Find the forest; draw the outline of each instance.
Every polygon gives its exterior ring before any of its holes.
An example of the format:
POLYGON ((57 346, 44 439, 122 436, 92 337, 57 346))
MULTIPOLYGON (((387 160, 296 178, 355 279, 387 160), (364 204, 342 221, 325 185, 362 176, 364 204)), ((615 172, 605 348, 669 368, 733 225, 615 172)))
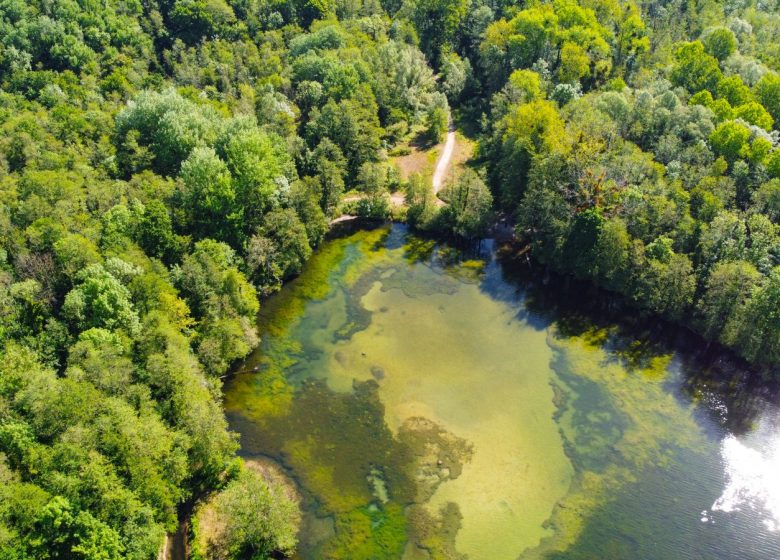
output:
POLYGON ((473 240, 486 235, 496 215, 513 222, 517 241, 540 264, 623 296, 637 307, 687 326, 769 372, 780 363, 780 10, 777 0, 536 0, 525 3, 500 0, 0 0, 0 557, 7 559, 154 559, 177 526, 181 506, 221 489, 216 506, 230 522, 215 551, 192 551, 203 558, 262 558, 294 550, 297 515, 284 496, 236 458, 237 437, 229 431, 221 405, 221 379, 259 343, 254 321, 262 299, 296 276, 342 212, 378 219, 400 219, 425 232, 473 240), (435 145, 446 135, 450 120, 478 143, 470 168, 442 192, 440 204, 423 176, 401 179, 387 154, 418 136, 435 145), (388 193, 406 192, 406 209, 393 209, 388 193), (346 192, 358 193, 356 203, 342 202, 346 192), (247 491, 260 498, 247 505, 247 491))

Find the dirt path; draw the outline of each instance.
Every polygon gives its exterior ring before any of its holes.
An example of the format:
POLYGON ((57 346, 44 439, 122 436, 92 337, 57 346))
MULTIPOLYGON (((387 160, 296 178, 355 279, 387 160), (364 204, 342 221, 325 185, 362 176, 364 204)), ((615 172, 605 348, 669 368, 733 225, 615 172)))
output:
MULTIPOLYGON (((437 195, 443 186, 445 178, 449 169, 456 142, 455 128, 454 123, 450 122, 448 133, 441 153, 438 158, 432 179, 432 186, 434 194, 437 195)), ((400 207, 405 205, 405 195, 401 192, 391 193, 390 199, 393 206, 400 207)), ((333 219, 328 223, 331 225, 352 220, 357 217, 349 214, 343 214, 333 219)), ((352 194, 343 198, 343 202, 353 202, 361 199, 366 196, 362 194, 352 194)), ((437 206, 444 206, 446 203, 437 197, 435 200, 437 206)))
POLYGON ((455 128, 451 122, 444 147, 437 163, 434 174, 433 173, 432 183, 434 194, 438 194, 442 187, 455 146, 455 128))

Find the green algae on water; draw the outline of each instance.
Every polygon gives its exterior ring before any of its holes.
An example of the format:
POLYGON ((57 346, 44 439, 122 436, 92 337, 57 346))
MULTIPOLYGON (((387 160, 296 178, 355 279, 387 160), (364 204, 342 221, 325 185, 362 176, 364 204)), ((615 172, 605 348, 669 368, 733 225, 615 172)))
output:
POLYGON ((329 241, 316 253, 302 275, 265 303, 260 313, 261 347, 226 385, 225 407, 232 426, 240 433, 243 454, 269 456, 283 465, 299 486, 306 509, 299 558, 439 560, 583 559, 588 558, 671 560, 676 552, 656 542, 646 526, 669 532, 676 523, 698 532, 698 512, 673 498, 677 493, 706 508, 715 499, 687 479, 718 468, 717 450, 696 421, 693 406, 680 401, 667 387, 675 356, 643 340, 619 335, 614 327, 596 328, 579 318, 560 322, 538 318, 524 306, 522 292, 502 279, 502 269, 488 259, 413 236, 396 226, 384 227, 329 241), (663 485, 662 491, 646 491, 647 484, 663 485))

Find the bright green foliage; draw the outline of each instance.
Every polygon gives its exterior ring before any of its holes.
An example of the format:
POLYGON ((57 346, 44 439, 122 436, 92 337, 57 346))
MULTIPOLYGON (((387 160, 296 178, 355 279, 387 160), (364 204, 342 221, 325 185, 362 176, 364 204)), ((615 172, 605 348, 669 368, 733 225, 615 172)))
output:
POLYGON ((673 82, 693 92, 704 90, 714 91, 717 84, 722 78, 717 59, 705 52, 705 48, 700 41, 694 41, 680 46, 675 52, 676 63, 672 70, 671 77, 673 82))
POLYGON ((138 317, 132 306, 129 290, 117 279, 100 265, 90 265, 76 275, 77 286, 68 293, 63 304, 63 316, 70 321, 74 328, 80 331, 98 327, 109 329, 124 329, 130 334, 135 334, 139 328, 138 317))
POLYGON ((292 185, 290 196, 296 216, 305 228, 308 244, 313 248, 319 245, 328 231, 329 224, 321 205, 323 197, 322 181, 314 177, 306 177, 292 185))
MULTIPOLYGON (((267 293, 298 272, 327 230, 327 217, 337 213, 346 184, 356 186, 362 165, 382 162, 385 152, 425 122, 429 110, 444 99, 429 63, 416 46, 412 25, 399 21, 397 34, 379 3, 361 8, 327 1, 253 4, 208 0, 113 4, 57 3, 8 1, 0 9, 0 348, 0 558, 156 558, 165 534, 175 528, 178 506, 223 484, 237 446, 220 406, 219 377, 256 345, 257 290, 267 293)), ((457 51, 458 27, 440 44, 452 63, 446 93, 454 99, 474 80, 472 59, 457 51)), ((369 210, 384 216, 388 209, 384 192, 398 180, 391 174, 369 210)))
MULTIPOLYGON (((693 105, 701 105, 711 110, 716 116, 718 121, 732 120, 734 117, 734 112, 728 100, 723 98, 719 99, 714 99, 711 93, 707 90, 703 90, 691 96, 689 103, 693 105)), ((723 82, 723 79, 719 84, 723 82)))
POLYGON ((700 237, 700 248, 702 264, 707 267, 717 262, 726 262, 738 260, 745 255, 745 251, 747 240, 747 232, 744 222, 737 216, 730 212, 721 212, 706 227, 700 237))
POLYGON ((413 173, 406 185, 405 194, 405 201, 408 207, 407 214, 407 222, 412 226, 420 230, 426 230, 436 226, 435 220, 438 215, 438 209, 435 202, 435 197, 428 183, 422 175, 413 173))
MULTIPOLYGON (((485 235, 493 205, 516 221, 518 238, 546 265, 623 294, 636 305, 685 323, 758 363, 780 363, 780 325, 777 321, 780 205, 780 153, 774 132, 780 119, 780 52, 775 15, 761 6, 714 3, 686 6, 566 0, 523 4, 454 0, 360 2, 183 0, 131 2, 53 2, 9 0, 0 10, 0 558, 155 558, 182 502, 223 485, 237 446, 220 406, 219 377, 256 345, 257 292, 267 294, 298 273, 341 209, 343 191, 359 188, 367 194, 353 205, 356 214, 385 218, 390 212, 388 190, 406 188, 410 224, 470 238, 485 235), (417 175, 402 185, 390 162, 427 128, 437 140, 448 126, 450 110, 455 123, 479 142, 474 165, 485 168, 488 187, 471 171, 442 193, 450 202, 440 209, 428 182, 417 175)), ((405 532, 401 512, 349 510, 355 531, 338 545, 374 556, 401 549, 405 532), (381 541, 383 552, 361 546, 381 541)))
POLYGON ((149 167, 162 174, 175 174, 182 163, 196 146, 213 141, 216 137, 217 127, 216 114, 204 107, 199 107, 190 101, 183 98, 171 89, 163 93, 148 91, 141 93, 132 104, 117 116, 116 132, 118 149, 118 162, 121 169, 128 175, 149 167))
POLYGON ((767 170, 772 178, 780 178, 780 150, 776 149, 768 156, 766 163, 767 170))
POLYGON ((217 155, 212 148, 201 147, 195 149, 183 163, 179 175, 182 181, 181 199, 192 221, 191 227, 202 237, 211 237, 228 241, 235 238, 235 231, 242 214, 236 215, 236 190, 230 173, 225 163, 217 155), (213 231, 215 225, 218 229, 213 231))
POLYGON ((780 327, 780 317, 778 313, 778 306, 780 302, 780 268, 775 268, 771 272, 764 283, 754 288, 749 298, 738 307, 727 322, 723 338, 726 343, 734 346, 738 352, 749 360, 766 363, 775 363, 780 357, 778 350, 780 327))
MULTIPOLYGON (((381 111, 388 115, 388 120, 395 119, 400 115, 410 124, 418 124, 430 106, 435 103, 435 81, 433 73, 422 53, 413 46, 395 41, 389 41, 378 49, 372 65, 376 78, 376 99, 381 111)), ((464 88, 466 76, 457 77, 451 76, 450 82, 458 78, 460 83, 449 83, 454 95, 464 88)), ((452 71, 466 72, 461 68, 452 69, 457 63, 448 65, 452 71)))
POLYGON ((618 291, 625 290, 629 267, 629 257, 631 246, 631 237, 624 222, 617 218, 599 222, 598 236, 592 249, 593 255, 593 269, 591 273, 604 287, 618 291))
POLYGON ((455 53, 448 53, 442 60, 440 71, 442 78, 442 89, 450 103, 455 103, 459 100, 467 84, 472 77, 472 68, 468 58, 462 58, 455 53))
POLYGON ((525 104, 519 104, 512 107, 499 125, 495 141, 497 154, 489 169, 490 175, 500 188, 502 199, 517 201, 522 193, 522 189, 532 161, 537 154, 550 152, 559 153, 566 151, 564 124, 554 103, 544 100, 535 100, 525 104))
POLYGON ((41 539, 33 542, 30 547, 34 557, 44 559, 119 560, 122 556, 123 548, 115 531, 84 511, 74 512, 68 500, 62 497, 55 497, 45 506, 35 520, 35 530, 41 539))
POLYGON ((753 92, 747 87, 739 76, 730 76, 722 79, 717 83, 716 90, 717 96, 726 100, 732 107, 737 107, 753 101, 753 92))
POLYGON ((724 157, 730 161, 734 161, 744 153, 750 136, 750 131, 743 125, 734 121, 728 121, 719 125, 710 136, 709 140, 715 153, 724 157))
MULTIPOLYGON (((594 10, 582 6, 573 0, 559 0, 550 4, 542 4, 519 11, 510 21, 499 20, 488 27, 480 47, 481 63, 487 72, 489 82, 496 90, 502 85, 512 70, 531 67, 539 59, 558 70, 560 80, 566 82, 588 77, 604 77, 611 68, 611 50, 608 40, 611 34, 598 20, 594 10), (560 50, 560 57, 554 59, 550 57, 550 45, 560 50)), ((643 29, 635 21, 627 21, 620 55, 623 59, 632 53, 643 49, 643 29)))
POLYGON ((754 102, 749 102, 734 109, 734 114, 735 118, 740 118, 749 123, 760 127, 768 131, 772 129, 773 122, 774 122, 772 117, 761 104, 754 102))
POLYGON ((311 145, 317 146, 323 139, 327 139, 338 147, 346 159, 351 177, 355 177, 357 170, 364 163, 374 160, 380 144, 381 129, 376 114, 375 102, 365 106, 353 100, 345 100, 338 103, 331 100, 320 109, 313 110, 306 131, 311 145))
POLYGON ((144 206, 143 214, 137 226, 136 234, 140 247, 145 250, 148 255, 158 258, 168 263, 178 260, 182 249, 183 240, 174 233, 170 213, 166 205, 157 199, 153 199, 144 206))
POLYGON ((639 292, 644 303, 653 311, 667 315, 672 318, 677 319, 684 317, 693 299, 696 283, 691 262, 687 255, 672 254, 666 262, 652 258, 647 261, 646 268, 641 277, 641 286, 639 292))
POLYGON ((313 152, 314 168, 320 180, 322 191, 320 201, 320 206, 327 215, 332 215, 340 202, 345 185, 344 180, 346 173, 346 161, 340 148, 325 137, 317 146, 313 152))
POLYGON ((649 50, 650 46, 646 25, 636 4, 632 2, 625 2, 620 5, 621 12, 614 22, 616 47, 615 58, 616 66, 622 66, 649 50))
MULTIPOLYGON (((780 222, 780 178, 775 178, 759 186, 753 195, 753 207, 758 212, 766 216, 774 223, 780 222)), ((779 165, 780 163, 780 156, 776 156, 779 165)), ((780 166, 777 170, 780 171, 780 166)))
POLYGON ((544 94, 541 85, 541 78, 538 73, 530 70, 515 70, 508 78, 507 86, 512 93, 511 96, 515 101, 528 102, 543 98, 544 94))
POLYGON ((705 292, 698 305, 702 318, 703 331, 706 335, 718 339, 724 327, 735 311, 743 305, 751 294, 761 277, 757 270, 751 265, 743 261, 731 261, 733 262, 720 263, 713 268, 707 280, 705 292))
POLYGON ((255 289, 238 269, 236 253, 226 244, 207 239, 196 243, 194 252, 183 259, 181 266, 174 271, 175 280, 187 299, 196 317, 202 321, 201 332, 197 342, 198 354, 209 372, 220 375, 228 369, 232 361, 247 354, 257 341, 253 320, 259 308, 255 289))
POLYGON ((181 266, 175 270, 175 277, 179 286, 188 299, 192 310, 199 317, 219 316, 224 313, 235 313, 240 316, 253 317, 259 307, 253 288, 248 284, 236 266, 238 257, 228 245, 208 239, 197 243, 193 252, 183 259, 181 266))
POLYGON ((232 175, 238 206, 243 210, 242 219, 245 228, 251 228, 258 223, 263 212, 267 210, 272 203, 271 199, 277 188, 277 181, 285 178, 286 162, 283 155, 278 149, 279 143, 270 136, 253 127, 230 126, 220 141, 220 153, 232 175))

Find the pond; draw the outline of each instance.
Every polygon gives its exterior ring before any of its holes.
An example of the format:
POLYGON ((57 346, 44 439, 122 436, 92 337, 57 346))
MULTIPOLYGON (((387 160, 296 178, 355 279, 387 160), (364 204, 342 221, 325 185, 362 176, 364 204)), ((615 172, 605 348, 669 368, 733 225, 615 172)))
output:
POLYGON ((594 559, 780 559, 780 414, 773 390, 728 358, 712 355, 661 322, 610 316, 595 293, 575 287, 562 288, 498 257, 490 240, 469 254, 413 235, 399 225, 359 231, 327 242, 311 260, 302 275, 264 303, 259 319, 262 344, 225 385, 225 408, 232 428, 240 434, 242 455, 276 460, 297 484, 303 496, 304 519, 298 556, 307 559, 594 559))

